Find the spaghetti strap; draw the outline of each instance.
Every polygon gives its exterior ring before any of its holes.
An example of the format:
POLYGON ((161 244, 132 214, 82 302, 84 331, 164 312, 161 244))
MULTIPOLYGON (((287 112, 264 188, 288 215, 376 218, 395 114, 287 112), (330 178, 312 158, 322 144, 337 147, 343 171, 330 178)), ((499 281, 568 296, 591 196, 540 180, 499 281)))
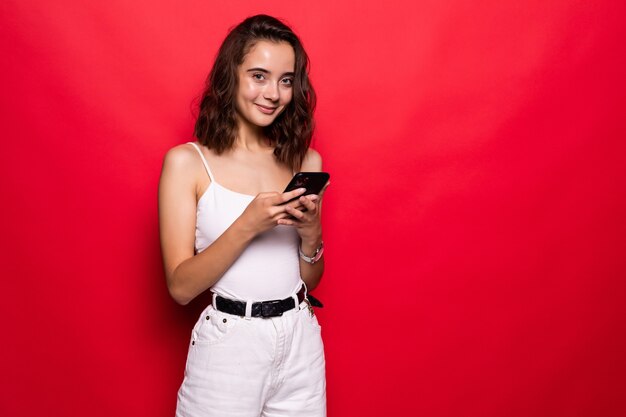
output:
POLYGON ((211 181, 211 182, 215 182, 212 173, 206 160, 200 148, 196 143, 192 142, 188 142, 186 143, 190 144, 196 149, 200 156, 204 166, 206 170, 211 181))

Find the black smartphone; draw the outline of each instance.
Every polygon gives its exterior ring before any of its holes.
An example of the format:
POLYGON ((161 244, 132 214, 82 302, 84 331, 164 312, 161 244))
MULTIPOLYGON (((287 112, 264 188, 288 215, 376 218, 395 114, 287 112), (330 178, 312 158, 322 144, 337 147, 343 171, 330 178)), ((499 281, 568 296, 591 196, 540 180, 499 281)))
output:
MULTIPOLYGON (((287 192, 299 188, 306 188, 306 191, 302 195, 319 194, 328 181, 330 177, 329 173, 325 172, 297 172, 294 176, 283 192, 287 192)), ((294 199, 290 200, 291 201, 296 200, 294 199)))

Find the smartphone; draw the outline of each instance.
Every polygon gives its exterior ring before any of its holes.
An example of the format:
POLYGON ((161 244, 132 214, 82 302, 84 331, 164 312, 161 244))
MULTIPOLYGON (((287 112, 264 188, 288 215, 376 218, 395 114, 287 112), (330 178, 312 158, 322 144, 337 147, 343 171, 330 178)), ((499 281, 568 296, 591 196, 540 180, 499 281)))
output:
MULTIPOLYGON (((297 172, 294 176, 283 192, 287 192, 299 188, 306 188, 306 191, 302 195, 319 194, 328 181, 330 177, 329 173, 325 172, 297 172)), ((300 196, 290 200, 292 201, 300 197, 300 196)))

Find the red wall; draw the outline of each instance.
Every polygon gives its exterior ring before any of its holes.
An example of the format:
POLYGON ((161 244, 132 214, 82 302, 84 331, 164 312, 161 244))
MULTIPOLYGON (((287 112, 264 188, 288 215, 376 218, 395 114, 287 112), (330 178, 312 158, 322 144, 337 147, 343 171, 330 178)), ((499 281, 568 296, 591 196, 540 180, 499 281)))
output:
POLYGON ((316 2, 100 1, 4 1, 0 7, 2 153, 0 159, 3 300, 0 304, 2 335, 0 413, 4 416, 172 416, 182 376, 190 329, 207 297, 181 308, 167 296, 159 253, 156 192, 162 158, 167 149, 190 138, 193 120, 190 103, 199 93, 217 47, 231 25, 261 11, 287 19, 303 39, 312 59, 312 76, 319 95, 315 144, 333 178, 325 203, 326 276, 317 294, 328 305, 320 313, 327 354, 330 417, 371 416, 626 416, 626 163, 625 2, 537 1, 316 2))

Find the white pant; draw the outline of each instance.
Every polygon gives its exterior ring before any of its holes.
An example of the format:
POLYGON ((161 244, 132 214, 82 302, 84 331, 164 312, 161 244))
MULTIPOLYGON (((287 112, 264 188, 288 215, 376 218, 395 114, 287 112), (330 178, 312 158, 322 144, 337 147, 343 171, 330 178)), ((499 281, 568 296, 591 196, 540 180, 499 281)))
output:
POLYGON ((307 302, 302 302, 298 308, 285 312, 281 317, 265 318, 246 318, 223 313, 210 306, 205 309, 193 329, 183 384, 179 389, 176 417, 326 417, 325 372, 325 361, 320 327, 315 316, 310 314, 307 302))

